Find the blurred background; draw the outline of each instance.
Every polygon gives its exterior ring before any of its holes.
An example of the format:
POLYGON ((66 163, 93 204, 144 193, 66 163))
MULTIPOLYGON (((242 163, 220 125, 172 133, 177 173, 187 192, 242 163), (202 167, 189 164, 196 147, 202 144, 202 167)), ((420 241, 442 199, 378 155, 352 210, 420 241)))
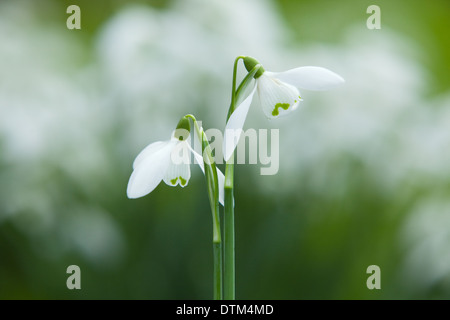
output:
POLYGON ((47 0, 33 1, 1 0, 0 9, 0 299, 212 299, 212 227, 204 176, 194 166, 188 188, 172 188, 162 183, 150 195, 131 201, 125 195, 134 157, 150 142, 167 139, 182 115, 193 112, 206 128, 223 128, 230 100, 232 65, 236 55, 254 55, 269 71, 281 71, 308 64, 329 68, 344 77, 347 84, 329 92, 302 92, 302 106, 288 118, 268 122, 259 108, 251 107, 245 128, 280 128, 280 168, 276 176, 260 176, 258 164, 236 166, 236 213, 237 299, 450 299, 450 4, 447 0, 423 1, 230 0, 78 1, 47 0), (66 8, 73 3, 81 7, 81 30, 68 30, 66 8), (381 30, 368 30, 366 8, 374 3, 381 8, 381 30), (381 270, 381 290, 368 290, 366 267, 377 264, 381 270), (78 265, 81 270, 81 290, 67 290, 67 266, 78 265))

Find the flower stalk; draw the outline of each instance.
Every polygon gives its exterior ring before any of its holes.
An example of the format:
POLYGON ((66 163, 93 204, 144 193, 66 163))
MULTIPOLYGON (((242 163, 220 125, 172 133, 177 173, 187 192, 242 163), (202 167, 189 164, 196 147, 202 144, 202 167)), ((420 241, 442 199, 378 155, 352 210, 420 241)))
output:
MULTIPOLYGON (((224 300, 235 300, 235 225, 234 202, 234 150, 231 157, 226 161, 224 191, 224 274, 224 300)), ((255 65, 244 78, 236 91, 236 74, 238 61, 245 58, 244 56, 240 56, 235 59, 233 71, 231 104, 228 112, 227 121, 236 108, 236 101, 240 100, 245 90, 251 82, 255 75, 263 67, 259 64, 255 65)))
POLYGON ((199 127, 195 117, 190 114, 186 116, 192 119, 198 136, 201 140, 203 159, 203 165, 207 186, 208 195, 212 214, 213 222, 213 294, 214 300, 223 300, 223 257, 221 233, 219 203, 219 183, 217 170, 210 145, 205 133, 202 128, 199 127))

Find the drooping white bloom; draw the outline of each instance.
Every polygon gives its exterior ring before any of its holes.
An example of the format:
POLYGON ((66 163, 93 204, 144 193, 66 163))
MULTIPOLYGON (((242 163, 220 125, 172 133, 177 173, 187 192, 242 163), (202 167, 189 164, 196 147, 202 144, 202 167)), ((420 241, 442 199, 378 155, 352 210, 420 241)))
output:
MULTIPOLYGON (((176 129, 172 135, 170 140, 154 142, 149 145, 140 152, 133 162, 133 171, 128 182, 127 193, 128 198, 135 199, 147 195, 155 189, 162 180, 169 186, 178 186, 184 187, 189 183, 190 175, 191 152, 194 156, 195 160, 204 173, 204 168, 203 157, 191 148, 189 140, 189 134, 181 136, 176 129)), ((217 169, 219 189, 219 201, 223 206, 224 192, 224 176, 221 171, 217 169)))
MULTIPOLYGON (((133 171, 128 184, 127 191, 128 198, 139 198, 153 191, 162 180, 171 186, 181 185, 182 187, 186 186, 189 180, 190 176, 189 162, 180 161, 179 163, 175 163, 172 155, 176 155, 176 149, 184 153, 188 150, 186 141, 181 141, 173 137, 167 141, 160 141, 152 143, 142 150, 133 162, 133 171)), ((181 156, 182 161, 185 157, 181 156)))
MULTIPOLYGON (((328 90, 345 82, 343 78, 335 73, 325 68, 310 66, 305 66, 282 72, 273 72, 265 71, 262 67, 255 75, 255 85, 249 96, 247 96, 231 115, 225 128, 225 138, 223 146, 224 157, 227 161, 231 156, 239 140, 241 132, 253 98, 256 93, 260 105, 267 118, 272 119, 287 115, 296 109, 302 99, 298 88, 309 90, 318 91, 328 90)), ((244 57, 244 64, 249 72, 259 63, 254 59, 250 57, 244 57)))

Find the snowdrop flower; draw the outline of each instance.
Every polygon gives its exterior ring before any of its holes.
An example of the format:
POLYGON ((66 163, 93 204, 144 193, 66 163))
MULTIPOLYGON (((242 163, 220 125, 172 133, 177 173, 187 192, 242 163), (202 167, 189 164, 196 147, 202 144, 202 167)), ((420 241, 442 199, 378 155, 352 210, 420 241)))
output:
MULTIPOLYGON (((154 142, 149 145, 140 152, 133 162, 133 171, 128 182, 127 193, 128 198, 133 199, 147 195, 155 189, 162 180, 169 186, 178 186, 184 187, 188 184, 190 177, 190 161, 192 153, 197 163, 204 173, 204 168, 203 157, 191 148, 190 143, 188 139, 190 135, 190 121, 184 116, 178 124, 176 129, 173 133, 170 140, 154 142)), ((224 176, 221 171, 217 169, 219 188, 219 201, 223 206, 223 196, 224 176)))
MULTIPOLYGON (((234 111, 231 115, 227 123, 225 130, 224 153, 225 161, 230 158, 239 140, 240 135, 254 95, 256 93, 261 107, 267 118, 272 119, 287 115, 296 109, 302 99, 298 88, 309 90, 319 91, 328 90, 345 82, 343 78, 335 73, 325 68, 310 66, 300 67, 281 72, 271 72, 267 71, 261 66, 254 76, 256 83, 253 89, 249 95, 234 111)), ((256 59, 247 56, 243 58, 245 67, 249 72, 255 67, 260 64, 256 59)))

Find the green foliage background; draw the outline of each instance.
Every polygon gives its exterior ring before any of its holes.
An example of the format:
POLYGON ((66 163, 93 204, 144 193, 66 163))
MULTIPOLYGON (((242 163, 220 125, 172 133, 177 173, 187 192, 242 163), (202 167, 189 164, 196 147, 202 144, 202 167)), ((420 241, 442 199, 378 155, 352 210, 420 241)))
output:
MULTIPOLYGON (((241 166, 236 167, 237 299, 450 299, 450 270, 435 281, 418 285, 420 275, 408 274, 407 261, 408 252, 401 243, 402 231, 415 205, 430 193, 437 193, 447 199, 450 195, 449 177, 444 172, 439 182, 428 176, 416 176, 393 192, 386 192, 377 184, 372 167, 342 150, 339 157, 316 164, 316 170, 300 173, 299 183, 290 192, 267 194, 255 187, 261 183, 276 188, 276 177, 255 175, 253 167, 241 166), (373 263, 381 267, 382 290, 368 290, 366 286, 366 268, 373 263), (330 190, 318 190, 312 187, 319 171, 329 174, 330 190)), ((189 186, 180 191, 161 184, 151 195, 135 200, 127 200, 125 192, 133 160, 139 150, 124 148, 121 137, 128 128, 119 124, 101 139, 107 162, 107 173, 77 178, 60 169, 57 158, 52 162, 34 165, 32 160, 28 163, 36 174, 45 172, 38 185, 25 186, 38 189, 51 200, 55 224, 70 220, 78 211, 72 208, 97 208, 106 214, 119 228, 121 235, 120 253, 114 262, 96 262, 95 257, 88 258, 79 251, 71 250, 70 240, 61 241, 60 231, 41 233, 33 231, 41 222, 32 210, 38 199, 29 199, 26 189, 20 197, 30 205, 12 215, 8 215, 9 183, 21 183, 20 168, 3 156, 2 148, 7 142, 7 136, 0 137, 0 202, 0 299, 210 299, 212 295, 212 271, 211 220, 203 175, 193 173, 189 186), (66 267, 73 264, 80 266, 82 274, 82 290, 66 289, 66 267)), ((287 25, 300 46, 313 44, 338 45, 343 43, 347 29, 351 26, 379 33, 380 38, 387 28, 422 50, 412 53, 414 59, 428 74, 425 97, 431 99, 450 92, 450 3, 444 0, 431 2, 415 1, 309 1, 282 0, 273 2, 281 20, 287 25), (380 5, 382 12, 382 29, 372 31, 366 29, 366 8, 372 4, 380 5)), ((61 28, 67 38, 81 45, 71 58, 73 65, 82 67, 91 61, 98 33, 104 24, 130 1, 78 1, 40 0, 38 4, 29 4, 42 28, 61 28), (66 9, 69 4, 78 4, 82 11, 82 31, 65 30, 66 9)), ((161 11, 171 11, 172 1, 134 1, 161 11)), ((81 224, 87 237, 95 235, 97 228, 81 224)), ((280 160, 280 174, 289 176, 280 160)), ((148 136, 148 143, 161 139, 162 135, 157 137, 148 136)), ((224 77, 230 80, 232 63, 230 59, 228 73, 224 77)), ((8 118, 8 108, 3 108, 1 116, 8 118)), ((80 131, 84 131, 82 123, 73 123, 80 131)), ((208 114, 206 103, 198 108, 208 114)), ((289 156, 281 146, 281 158, 289 156)), ((228 93, 230 86, 216 89, 228 93)), ((128 105, 126 112, 133 113, 133 105, 128 105)), ((23 55, 33 60, 33 51, 23 55)), ((179 103, 185 99, 181 95, 173 103, 179 103)), ((62 71, 70 76, 71 68, 62 71)), ((104 117, 121 117, 112 113, 104 117)), ((449 127, 440 129, 448 133, 449 127)))

